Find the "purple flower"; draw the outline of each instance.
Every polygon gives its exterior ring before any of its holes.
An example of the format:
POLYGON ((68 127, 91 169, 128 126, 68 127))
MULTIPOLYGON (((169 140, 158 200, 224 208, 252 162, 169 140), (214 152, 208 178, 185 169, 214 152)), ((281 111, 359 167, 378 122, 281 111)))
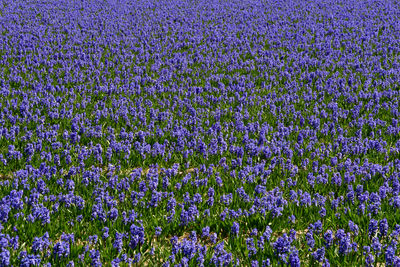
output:
POLYGON ((97 267, 102 266, 102 264, 100 260, 100 252, 97 250, 90 250, 91 263, 92 266, 96 266, 97 267))
POLYGON ((253 238, 247 238, 246 241, 248 253, 248 257, 250 257, 256 254, 257 254, 257 250, 255 246, 253 238))
POLYGON ((231 233, 235 236, 237 237, 239 234, 239 223, 235 222, 233 222, 233 224, 231 228, 231 233))
POLYGON ((330 264, 328 259, 326 257, 322 265, 322 267, 330 267, 330 264))
POLYGON ((319 262, 323 262, 325 255, 325 247, 322 247, 316 250, 316 251, 312 253, 313 258, 317 261, 319 262))
POLYGON ((114 267, 118 267, 121 261, 120 258, 115 258, 117 259, 113 259, 111 262, 111 266, 114 267))
POLYGON ((257 228, 253 228, 250 234, 250 236, 257 236, 258 234, 258 229, 257 228))
POLYGON ((352 231, 353 232, 355 236, 357 236, 359 232, 359 228, 358 227, 354 222, 350 220, 348 224, 350 229, 350 231, 352 231))
POLYGON ((211 235, 210 233, 210 240, 214 245, 216 242, 217 238, 217 234, 216 233, 212 233, 211 235))
POLYGON ((262 267, 266 267, 271 265, 269 257, 267 260, 263 260, 262 265, 262 267))
POLYGON ((322 231, 322 226, 323 228, 322 223, 319 219, 318 221, 315 222, 312 226, 313 231, 316 233, 321 233, 322 231))
POLYGON ((301 205, 304 206, 311 206, 311 197, 309 193, 308 192, 304 192, 301 197, 300 202, 301 205))
POLYGON ((175 209, 176 205, 176 201, 174 197, 171 197, 168 201, 167 205, 166 207, 167 211, 171 211, 175 209))
POLYGON ((73 233, 69 234, 66 234, 64 232, 61 236, 61 240, 72 244, 75 242, 75 237, 73 233))
POLYGON ((331 246, 332 246, 334 238, 333 235, 332 230, 327 230, 324 235, 325 245, 325 246, 327 249, 331 246))
POLYGON ((375 259, 373 255, 374 254, 369 253, 366 258, 365 261, 365 263, 366 267, 370 267, 374 266, 375 259))
POLYGON ((81 222, 83 219, 83 215, 78 215, 76 218, 77 223, 78 222, 81 222))
POLYGON ((315 244, 315 241, 313 235, 313 231, 311 230, 307 232, 306 235, 306 239, 307 245, 311 248, 313 248, 315 244))
POLYGON ((103 239, 107 239, 109 236, 109 228, 108 227, 104 227, 102 231, 103 232, 103 236, 102 234, 103 239))
POLYGON ((50 222, 50 212, 47 208, 40 204, 41 205, 35 205, 33 208, 33 212, 32 214, 35 221, 37 219, 41 221, 42 225, 51 223, 50 222))
POLYGON ((388 230, 389 227, 388 222, 386 218, 385 218, 379 221, 379 227, 380 235, 383 236, 387 236, 388 230))
POLYGON ((382 246, 377 237, 374 237, 372 240, 372 244, 371 246, 375 253, 375 254, 379 255, 382 248, 382 246))
POLYGON ((225 205, 229 205, 232 201, 232 193, 229 194, 221 196, 220 203, 221 203, 225 205))
POLYGON ((291 267, 300 267, 301 265, 300 259, 298 253, 296 249, 295 251, 290 254, 289 257, 289 263, 291 267))
POLYGON ((137 226, 134 224, 132 224, 130 228, 131 237, 130 246, 132 249, 136 248, 136 246, 143 244, 145 240, 145 235, 143 226, 137 226))
POLYGON ((69 243, 64 241, 61 241, 56 243, 53 249, 53 253, 56 257, 60 258, 63 257, 68 257, 70 254, 70 245, 69 243))
POLYGON ((251 263, 251 267, 258 267, 259 265, 259 264, 258 260, 252 260, 251 263))
POLYGON ((202 231, 202 237, 208 237, 210 233, 210 228, 211 227, 207 226, 203 228, 202 231))
POLYGON ((265 230, 262 236, 268 241, 269 241, 271 236, 273 232, 271 228, 269 228, 271 227, 267 225, 265 230))
POLYGON ((389 245, 386 250, 385 253, 385 258, 386 264, 390 266, 393 265, 394 261, 396 256, 395 257, 396 251, 396 247, 391 245, 389 245))
POLYGON ((287 254, 291 248, 291 243, 287 235, 285 233, 283 236, 279 237, 278 238, 273 244, 273 249, 274 247, 275 252, 280 258, 282 260, 285 262, 287 262, 287 258, 286 260, 287 254))
POLYGON ((322 217, 320 218, 324 218, 326 215, 326 209, 323 207, 321 207, 320 211, 319 209, 319 215, 322 217))
POLYGON ((3 266, 9 266, 10 264, 10 254, 9 250, 8 250, 4 248, 2 248, 2 250, 0 254, 0 265, 3 266))
POLYGON ((132 262, 133 263, 138 263, 140 261, 141 257, 141 253, 136 253, 132 262))
POLYGON ((159 227, 155 227, 155 234, 156 236, 160 236, 162 232, 162 228, 158 226, 159 227))
POLYGON ((26 267, 33 266, 39 266, 41 262, 41 259, 39 255, 33 255, 29 254, 25 251, 21 251, 18 258, 20 259, 20 266, 26 267))
POLYGON ((89 243, 94 244, 96 244, 98 240, 98 236, 96 235, 91 235, 93 236, 89 236, 88 239, 89 243))
POLYGON ((49 235, 47 231, 42 237, 35 237, 32 244, 32 251, 36 253, 41 252, 46 249, 51 245, 51 243, 49 239, 49 235))
POLYGON ((109 216, 110 220, 116 220, 118 216, 118 209, 114 208, 112 208, 108 213, 108 218, 109 216))
POLYGON ((339 237, 339 254, 344 255, 346 255, 352 251, 352 246, 350 236, 350 234, 348 233, 341 237, 339 237))
POLYGON ((378 229, 378 221, 374 220, 376 219, 371 219, 368 227, 368 233, 369 237, 373 237, 376 233, 378 229))
POLYGON ((120 233, 116 232, 115 235, 115 239, 113 243, 113 247, 119 251, 120 252, 122 250, 123 246, 123 239, 125 236, 125 234, 124 233, 120 233))
POLYGON ((191 231, 189 238, 191 240, 196 243, 197 241, 197 235, 196 231, 191 231))

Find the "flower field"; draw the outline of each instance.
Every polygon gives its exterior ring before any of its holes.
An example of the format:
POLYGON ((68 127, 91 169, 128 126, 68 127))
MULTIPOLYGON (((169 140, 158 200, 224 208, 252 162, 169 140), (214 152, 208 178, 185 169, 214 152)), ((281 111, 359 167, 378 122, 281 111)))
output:
POLYGON ((314 1, 274 0, 81 0, 1 0, 0 5, 0 266, 317 266, 400 266, 400 107, 400 2, 393 0, 318 0, 314 1))

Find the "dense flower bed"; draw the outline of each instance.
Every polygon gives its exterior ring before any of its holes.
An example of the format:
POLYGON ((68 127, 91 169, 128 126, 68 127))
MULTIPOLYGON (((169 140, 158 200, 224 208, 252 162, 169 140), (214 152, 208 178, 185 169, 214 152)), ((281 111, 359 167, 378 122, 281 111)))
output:
POLYGON ((333 1, 233 0, 87 1, 20 0, 0 2, 0 265, 43 266, 129 265, 146 266, 274 266, 278 265, 301 266, 348 266, 384 264, 388 266, 400 266, 398 243, 400 232, 400 113, 399 109, 400 47, 400 4, 396 1, 333 1))

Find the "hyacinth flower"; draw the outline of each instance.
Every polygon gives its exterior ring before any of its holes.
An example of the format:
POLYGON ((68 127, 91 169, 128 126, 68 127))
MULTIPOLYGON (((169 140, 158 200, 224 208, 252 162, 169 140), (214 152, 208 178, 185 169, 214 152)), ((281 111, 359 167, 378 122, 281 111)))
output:
POLYGON ((398 70, 398 6, 393 2, 319 1, 300 3, 290 0, 277 3, 273 1, 159 1, 55 2, 38 3, 17 0, 0 6, 1 23, 0 88, 0 265, 115 265, 160 263, 166 265, 224 265, 265 266, 283 263, 294 266, 312 259, 326 266, 384 263, 393 267, 398 263, 396 239, 400 234, 392 216, 400 207, 400 164, 398 70), (159 243, 165 237, 178 236, 177 244, 162 244, 180 251, 176 254, 163 255, 152 242, 155 234, 159 243), (302 236, 308 249, 300 248, 295 231, 288 231, 288 221, 296 229, 309 230, 302 236), (82 241, 89 244, 77 255, 74 250, 82 241), (341 255, 340 260, 330 257, 335 250, 341 255), (200 247, 205 245, 210 253, 205 253, 200 247), (225 240, 231 233, 238 238, 225 240))
POLYGON ((240 227, 238 223, 237 222, 233 222, 231 229, 231 232, 233 236, 237 237, 239 235, 239 231, 240 227))

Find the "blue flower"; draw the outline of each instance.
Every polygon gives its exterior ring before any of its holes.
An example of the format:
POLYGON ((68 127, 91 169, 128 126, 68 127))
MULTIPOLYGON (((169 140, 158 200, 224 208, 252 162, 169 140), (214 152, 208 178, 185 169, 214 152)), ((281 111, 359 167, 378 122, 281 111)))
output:
POLYGON ((352 246, 350 236, 350 234, 348 233, 344 235, 339 237, 339 254, 344 255, 346 255, 352 251, 352 246))
POLYGON ((379 255, 382 248, 382 246, 377 237, 374 237, 372 240, 372 244, 371 246, 374 251, 376 255, 379 255))
POLYGON ((56 243, 53 249, 53 254, 57 257, 59 258, 64 257, 68 257, 70 253, 70 244, 66 242, 62 241, 56 243))
POLYGON ((294 224, 296 220, 296 218, 293 214, 288 217, 288 221, 289 223, 293 223, 294 224))
POLYGON ((37 220, 37 219, 41 221, 42 225, 51 223, 50 222, 50 211, 45 207, 41 204, 40 205, 36 205, 33 207, 33 211, 32 214, 35 220, 37 220))
POLYGON ((114 208, 112 208, 108 213, 108 218, 109 216, 110 220, 116 220, 118 216, 118 209, 114 208))
POLYGON ((366 267, 370 267, 374 266, 375 259, 373 255, 374 254, 369 253, 366 258, 365 261, 365 263, 366 267))
POLYGON ((46 249, 51 245, 51 243, 49 239, 49 235, 47 231, 42 237, 34 237, 34 239, 32 243, 32 250, 36 253, 41 252, 46 249))
POLYGON ((301 265, 301 263, 297 250, 296 250, 292 252, 291 253, 289 256, 289 263, 291 267, 300 267, 301 265))
POLYGON ((155 227, 155 234, 156 236, 160 236, 162 232, 162 228, 158 226, 159 227, 155 227))
POLYGON ((212 233, 211 235, 210 233, 210 240, 214 245, 216 242, 217 238, 217 234, 216 233, 212 233))
POLYGON ((313 231, 311 230, 307 232, 305 236, 306 238, 307 245, 311 248, 313 248, 315 244, 315 241, 313 235, 313 231))
POLYGON ((387 236, 388 230, 389 227, 388 222, 386 218, 385 218, 379 221, 379 227, 380 235, 383 236, 387 236))
POLYGON ((378 221, 374 220, 376 219, 371 219, 368 227, 368 234, 370 237, 374 236, 378 229, 378 221))
POLYGON ((137 247, 139 245, 143 244, 145 240, 145 234, 143 226, 137 226, 134 224, 132 224, 130 228, 131 237, 130 246, 133 249, 137 247))
POLYGON ((391 245, 389 245, 386 250, 385 253, 385 258, 386 264, 390 266, 393 265, 394 261, 396 256, 395 257, 396 251, 396 247, 391 245))
POLYGON ((33 266, 39 266, 41 262, 41 259, 39 255, 33 255, 29 254, 25 251, 21 251, 18 258, 20 259, 20 266, 26 267, 33 266))
POLYGON ((72 244, 75 242, 75 237, 73 233, 69 234, 66 234, 64 232, 61 236, 61 240, 72 244))
POLYGON ((332 246, 334 238, 333 235, 332 230, 327 230, 324 235, 325 245, 326 248, 330 248, 328 247, 332 246))
POLYGON ((208 237, 210 234, 210 228, 211 227, 207 226, 203 228, 202 231, 202 237, 208 237))
POLYGON ((110 229, 108 227, 104 227, 102 231, 103 233, 102 237, 104 238, 102 239, 106 239, 111 235, 109 233, 110 229))
POLYGON ((231 228, 231 232, 233 235, 237 237, 239 234, 239 224, 237 222, 233 222, 233 224, 231 228))
POLYGON ((351 232, 352 231, 353 232, 355 236, 357 236, 359 232, 359 230, 358 226, 352 221, 350 219, 348 224, 351 232))
POLYGON ((275 249, 275 252, 280 258, 282 260, 286 263, 287 261, 286 256, 287 258, 287 254, 291 249, 291 243, 287 235, 285 233, 283 236, 279 237, 278 238, 273 244, 273 248, 275 249))
POLYGON ((102 264, 100 260, 100 252, 97 250, 90 250, 91 263, 92 266, 96 266, 97 267, 102 266, 102 264))
POLYGON ((316 251, 312 253, 313 258, 317 261, 319 262, 323 262, 325 255, 325 247, 322 247, 316 250, 316 251))
POLYGON ((9 250, 8 250, 4 248, 2 248, 2 250, 0 254, 0 265, 3 266, 9 266, 10 264, 10 254, 9 250))

